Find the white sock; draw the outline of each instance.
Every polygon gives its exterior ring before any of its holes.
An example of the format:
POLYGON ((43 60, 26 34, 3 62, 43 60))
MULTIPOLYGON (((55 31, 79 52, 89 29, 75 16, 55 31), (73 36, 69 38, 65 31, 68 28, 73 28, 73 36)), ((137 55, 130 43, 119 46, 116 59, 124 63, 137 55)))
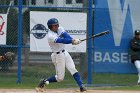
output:
POLYGON ((140 83, 140 61, 138 60, 136 60, 135 63, 136 69, 137 67, 138 75, 138 83, 140 83))
POLYGON ((140 74, 139 72, 138 76, 139 80, 138 78, 138 83, 140 83, 140 74))
POLYGON ((49 81, 44 82, 48 85, 49 83, 49 81))

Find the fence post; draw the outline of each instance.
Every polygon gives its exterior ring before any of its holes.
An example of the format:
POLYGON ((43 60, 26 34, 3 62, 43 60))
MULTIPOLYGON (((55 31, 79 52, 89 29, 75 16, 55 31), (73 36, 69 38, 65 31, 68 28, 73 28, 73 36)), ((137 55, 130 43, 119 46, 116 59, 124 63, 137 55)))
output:
POLYGON ((17 78, 17 83, 21 83, 21 56, 22 42, 22 0, 18 0, 18 67, 17 76, 18 80, 17 78))
MULTIPOLYGON (((90 84, 92 83, 92 69, 91 71, 92 65, 92 39, 90 39, 86 42, 88 42, 87 46, 88 58, 88 82, 87 80, 88 84, 90 84)), ((88 37, 92 36, 92 3, 93 5, 92 1, 93 0, 88 0, 88 37)))

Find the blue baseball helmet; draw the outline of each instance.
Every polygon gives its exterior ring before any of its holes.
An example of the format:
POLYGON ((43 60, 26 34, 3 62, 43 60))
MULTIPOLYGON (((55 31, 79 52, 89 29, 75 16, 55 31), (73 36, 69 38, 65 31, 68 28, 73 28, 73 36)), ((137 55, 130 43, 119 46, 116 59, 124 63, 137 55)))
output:
POLYGON ((59 24, 58 20, 56 18, 52 18, 48 20, 47 24, 48 26, 52 25, 59 24))

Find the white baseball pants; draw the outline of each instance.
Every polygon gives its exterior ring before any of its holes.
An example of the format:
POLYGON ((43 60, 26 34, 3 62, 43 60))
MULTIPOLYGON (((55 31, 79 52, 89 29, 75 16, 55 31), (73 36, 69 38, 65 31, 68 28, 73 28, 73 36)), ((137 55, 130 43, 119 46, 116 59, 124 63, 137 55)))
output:
POLYGON ((134 63, 137 69, 138 73, 138 83, 140 83, 140 60, 136 60, 134 63))
POLYGON ((78 72, 76 68, 75 69, 75 65, 69 53, 65 50, 66 51, 62 53, 62 51, 60 54, 52 53, 51 57, 52 59, 53 64, 55 65, 56 75, 56 80, 59 82, 63 80, 65 75, 65 66, 71 74, 72 75, 77 72, 78 72))

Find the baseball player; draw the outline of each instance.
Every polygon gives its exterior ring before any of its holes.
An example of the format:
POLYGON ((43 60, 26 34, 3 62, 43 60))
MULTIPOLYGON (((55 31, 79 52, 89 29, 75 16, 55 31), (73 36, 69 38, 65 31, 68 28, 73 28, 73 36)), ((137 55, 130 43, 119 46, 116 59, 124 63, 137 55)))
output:
POLYGON ((81 43, 80 39, 74 39, 61 27, 59 27, 59 23, 57 19, 56 18, 52 18, 48 20, 47 24, 49 29, 48 34, 48 42, 50 47, 52 51, 51 58, 53 63, 55 67, 56 73, 57 74, 47 79, 42 79, 39 84, 37 88, 35 89, 38 91, 44 91, 41 89, 43 89, 45 84, 47 84, 55 82, 59 82, 63 81, 65 73, 65 66, 71 74, 73 76, 79 87, 81 92, 87 91, 86 90, 86 88, 85 88, 81 79, 81 77, 78 72, 76 68, 75 69, 75 65, 70 55, 65 49, 65 44, 69 44, 76 45, 80 43, 81 43))
POLYGON ((134 63, 137 69, 138 73, 138 78, 137 85, 140 85, 140 30, 135 30, 135 35, 134 33, 135 36, 134 37, 130 42, 130 54, 132 63, 134 63))
POLYGON ((0 61, 7 60, 12 60, 12 59, 15 54, 12 52, 7 52, 3 55, 0 55, 0 61))

